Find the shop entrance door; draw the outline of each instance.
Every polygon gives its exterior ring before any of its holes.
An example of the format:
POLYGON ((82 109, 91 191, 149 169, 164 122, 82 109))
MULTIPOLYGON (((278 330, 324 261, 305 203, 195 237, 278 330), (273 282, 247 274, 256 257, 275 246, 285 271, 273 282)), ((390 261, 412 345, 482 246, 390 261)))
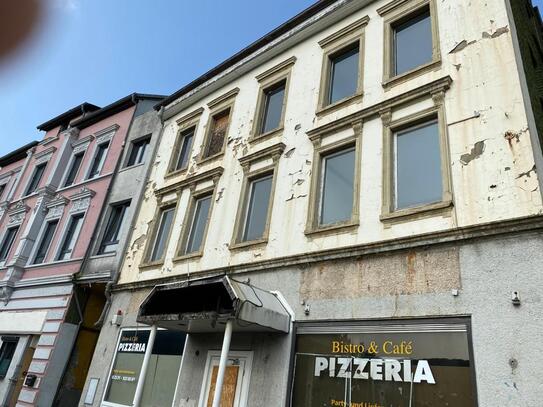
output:
MULTIPOLYGON (((247 403, 248 390, 252 360, 252 352, 230 352, 227 364, 221 397, 220 407, 245 407, 247 403)), ((202 391, 199 407, 212 407, 213 399, 215 392, 220 356, 220 352, 216 351, 209 351, 207 360, 202 391)))
POLYGON ((35 349, 35 342, 32 337, 28 341, 29 344, 26 348, 22 357, 21 362, 21 367, 18 374, 15 384, 14 391, 13 391, 8 404, 8 407, 15 407, 27 373, 28 369, 33 358, 34 353, 35 349))

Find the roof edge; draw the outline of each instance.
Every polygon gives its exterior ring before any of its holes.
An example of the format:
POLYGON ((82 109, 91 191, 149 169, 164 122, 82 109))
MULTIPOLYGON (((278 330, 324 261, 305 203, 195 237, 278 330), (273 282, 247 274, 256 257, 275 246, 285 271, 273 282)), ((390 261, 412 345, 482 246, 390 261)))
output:
POLYGON ((26 157, 27 151, 37 145, 39 141, 33 141, 26 144, 8 153, 0 158, 0 168, 4 167, 26 157))

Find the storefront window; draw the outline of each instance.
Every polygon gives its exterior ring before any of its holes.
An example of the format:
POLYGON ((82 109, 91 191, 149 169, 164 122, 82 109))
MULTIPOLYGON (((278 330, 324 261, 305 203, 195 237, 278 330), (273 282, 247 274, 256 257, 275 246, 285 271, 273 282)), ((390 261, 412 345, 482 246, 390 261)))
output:
POLYGON ((297 334, 292 402, 292 407, 311 407, 315 406, 330 407, 421 407, 434 406, 467 407, 476 405, 473 365, 471 361, 468 340, 467 322, 416 323, 404 324, 315 326, 300 326, 297 334))
MULTIPOLYGON (((172 406, 185 340, 185 333, 165 330, 158 330, 155 338, 143 384, 142 406, 167 407, 172 406)), ((104 400, 108 405, 117 405, 132 406, 136 392, 145 355, 148 350, 150 332, 149 328, 141 330, 122 330, 109 380, 108 386, 104 400)))

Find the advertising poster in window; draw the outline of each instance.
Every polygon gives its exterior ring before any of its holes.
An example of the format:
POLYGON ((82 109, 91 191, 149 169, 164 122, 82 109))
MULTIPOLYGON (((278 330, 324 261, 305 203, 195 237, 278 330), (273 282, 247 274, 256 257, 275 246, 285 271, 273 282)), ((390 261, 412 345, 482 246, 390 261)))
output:
POLYGON ((115 359, 109 380, 109 384, 104 401, 124 405, 132 405, 138 381, 150 334, 150 330, 126 330, 121 332, 121 337, 117 347, 115 359))
POLYGON ((442 329, 423 329, 399 327, 365 329, 329 334, 310 333, 297 335, 292 402, 292 407, 446 407, 476 407, 476 402, 473 367, 471 362, 466 325, 442 329))

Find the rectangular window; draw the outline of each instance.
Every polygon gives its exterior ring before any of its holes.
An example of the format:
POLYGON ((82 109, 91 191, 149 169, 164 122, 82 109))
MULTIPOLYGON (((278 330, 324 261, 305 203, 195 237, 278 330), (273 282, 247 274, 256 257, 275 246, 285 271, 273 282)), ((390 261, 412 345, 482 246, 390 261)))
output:
POLYGON ((274 130, 280 127, 282 120, 283 107, 285 95, 286 80, 284 80, 264 90, 264 103, 260 133, 264 134, 274 130))
POLYGON ((355 148, 349 148, 349 149, 327 155, 322 157, 322 161, 320 178, 319 223, 321 226, 344 222, 351 220, 352 216, 354 193, 355 163, 355 148))
POLYGON ((119 204, 112 205, 111 211, 109 217, 104 235, 99 249, 98 254, 110 253, 115 251, 119 242, 119 237, 124 218, 126 211, 130 205, 130 201, 119 204))
POLYGON ((80 152, 76 154, 73 157, 68 173, 66 179, 64 183, 64 187, 70 186, 74 183, 80 168, 83 159, 84 153, 85 152, 80 152))
POLYGON ((231 108, 228 108, 212 116, 209 133, 207 137, 207 144, 203 156, 204 159, 219 154, 223 149, 226 137, 226 135, 229 125, 231 108))
POLYGON ((395 184, 395 209, 400 209, 442 201, 443 192, 439 130, 437 119, 428 122, 394 133, 395 159, 395 170, 394 174, 395 184))
POLYGON ((392 25, 393 34, 394 52, 394 74, 397 75, 407 72, 432 61, 433 56, 432 33, 430 10, 427 6, 419 13, 415 15, 410 15, 407 19, 403 19, 392 25))
POLYGON ((246 199, 246 211, 243 225, 242 242, 256 240, 263 238, 268 218, 268 213, 271 201, 271 193, 273 178, 273 173, 250 181, 248 192, 246 199))
POLYGON ((4 191, 6 187, 6 184, 2 184, 1 186, 0 184, 0 202, 2 202, 2 198, 4 191))
POLYGON ((175 207, 169 207, 162 209, 159 218, 159 222, 158 226, 156 230, 151 253, 149 260, 152 262, 157 261, 162 259, 164 255, 168 239, 173 221, 175 211, 175 207))
POLYGON ((18 337, 2 337, 2 344, 0 348, 0 379, 2 379, 6 376, 18 343, 18 337))
POLYGON ((202 245, 208 221, 209 213, 211 205, 212 195, 198 198, 195 202, 186 245, 183 255, 198 252, 201 250, 202 245))
POLYGON ((146 153, 150 142, 150 137, 147 137, 133 142, 129 157, 126 166, 128 167, 143 163, 145 158, 146 153))
POLYGON ((36 166, 29 184, 25 193, 25 195, 29 195, 36 191, 44 174, 47 163, 42 163, 36 166))
POLYGON ((14 226, 16 227, 8 228, 2 240, 2 244, 0 246, 0 261, 5 261, 7 258, 12 247, 19 228, 19 226, 14 226))
POLYGON ((392 321, 335 323, 331 324, 299 323, 296 336, 291 403, 291 407, 337 406, 403 406, 452 406, 473 407, 477 406, 474 363, 470 345, 469 321, 465 319, 442 319, 429 321, 404 320, 398 323, 392 321))
POLYGON ((71 258, 77 239, 83 223, 84 214, 80 213, 72 216, 71 218, 62 243, 60 251, 57 257, 57 260, 66 260, 71 258))
POLYGON ((98 145, 95 154, 88 177, 90 179, 98 176, 100 173, 104 165, 110 141, 108 141, 98 145))
POLYGON ((44 231, 38 246, 38 248, 34 259, 33 264, 40 264, 44 262, 48 251, 52 241, 55 231, 59 221, 58 220, 54 220, 47 223, 44 231))
POLYGON ((328 104, 332 104, 355 94, 358 88, 359 66, 359 61, 360 57, 359 50, 359 43, 357 42, 344 49, 337 53, 330 56, 330 72, 328 96, 329 96, 328 104))
POLYGON ((194 137, 196 128, 193 127, 184 131, 180 134, 179 147, 178 146, 179 151, 178 154, 173 171, 184 169, 188 166, 189 161, 194 137))

